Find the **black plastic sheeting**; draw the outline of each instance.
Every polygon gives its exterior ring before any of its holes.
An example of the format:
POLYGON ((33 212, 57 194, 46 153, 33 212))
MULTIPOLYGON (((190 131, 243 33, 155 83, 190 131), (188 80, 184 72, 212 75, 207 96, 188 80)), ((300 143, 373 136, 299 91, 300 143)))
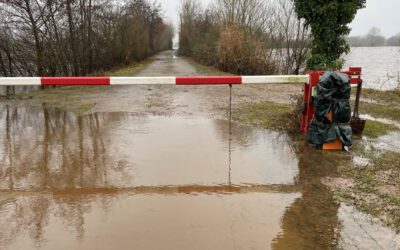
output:
POLYGON ((317 95, 314 99, 314 103, 315 111, 314 118, 310 125, 308 135, 308 143, 316 145, 322 145, 326 143, 332 142, 338 139, 346 146, 348 147, 352 145, 352 129, 350 125, 351 115, 350 99, 351 91, 351 86, 350 81, 347 75, 342 73, 327 71, 320 79, 319 85, 317 87, 317 95), (333 121, 331 122, 328 118, 328 113, 332 110, 333 114, 333 121))

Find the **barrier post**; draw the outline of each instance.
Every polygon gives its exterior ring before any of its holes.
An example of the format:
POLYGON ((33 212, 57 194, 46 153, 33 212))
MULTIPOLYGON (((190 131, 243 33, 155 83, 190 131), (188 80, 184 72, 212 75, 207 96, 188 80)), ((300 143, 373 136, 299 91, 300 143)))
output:
POLYGON ((312 97, 312 92, 314 87, 318 85, 321 74, 321 72, 306 72, 308 73, 305 73, 309 75, 309 79, 308 83, 305 83, 304 88, 304 108, 303 113, 301 119, 301 131, 303 134, 307 134, 309 125, 314 115, 314 105, 312 97))

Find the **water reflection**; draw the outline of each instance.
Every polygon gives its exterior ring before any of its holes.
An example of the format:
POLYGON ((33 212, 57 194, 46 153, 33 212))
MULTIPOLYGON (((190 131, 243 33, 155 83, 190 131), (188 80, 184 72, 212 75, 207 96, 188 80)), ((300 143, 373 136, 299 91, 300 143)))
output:
POLYGON ((6 106, 0 117, 1 126, 5 133, 1 134, 0 139, 3 143, 0 144, 1 179, 0 188, 4 190, 20 190, 37 191, 65 189, 107 187, 107 172, 113 173, 123 179, 126 174, 124 168, 120 168, 116 171, 112 169, 106 169, 108 158, 103 155, 105 150, 104 142, 100 130, 101 122, 98 114, 89 115, 87 118, 77 117, 70 113, 61 112, 56 109, 43 108, 43 110, 14 108, 6 106))
MULTIPOLYGON (((235 249, 334 249, 351 244, 352 227, 347 226, 350 219, 348 211, 332 201, 331 194, 321 183, 321 177, 335 175, 338 154, 314 151, 305 146, 298 152, 292 151, 287 136, 263 130, 253 129, 233 124, 230 129, 228 122, 189 117, 138 117, 125 113, 94 114, 78 117, 71 113, 44 107, 40 108, 19 108, 8 106, 3 107, 0 113, 0 127, 4 132, 0 134, 0 249, 111 249, 235 249)), ((358 247, 362 249, 361 240, 370 234, 362 234, 358 239, 358 247)), ((379 237, 375 236, 374 240, 379 242, 379 237)))
POLYGON ((338 214, 339 205, 332 200, 332 195, 329 190, 321 184, 321 178, 325 176, 330 176, 334 175, 337 169, 337 163, 335 160, 336 155, 314 151, 304 146, 299 153, 299 170, 300 168, 299 180, 302 196, 295 201, 285 212, 282 218, 282 233, 277 236, 272 245, 274 249, 337 249, 341 224, 338 214))
POLYGON ((29 93, 39 88, 36 86, 0 86, 0 97, 9 97, 18 94, 29 93))
POLYGON ((231 145, 229 136, 226 132, 227 122, 193 118, 174 118, 154 117, 142 118, 120 113, 102 114, 93 114, 81 117, 54 109, 31 109, 6 107, 0 118, 1 127, 5 133, 0 136, 0 147, 1 179, 0 190, 51 191, 82 189, 128 188, 142 186, 174 186, 207 185, 215 186, 227 184, 239 185, 246 184, 256 185, 293 184, 298 172, 296 155, 287 150, 285 139, 273 132, 257 131, 235 125, 231 145), (231 176, 227 171, 229 163, 231 168, 231 176))

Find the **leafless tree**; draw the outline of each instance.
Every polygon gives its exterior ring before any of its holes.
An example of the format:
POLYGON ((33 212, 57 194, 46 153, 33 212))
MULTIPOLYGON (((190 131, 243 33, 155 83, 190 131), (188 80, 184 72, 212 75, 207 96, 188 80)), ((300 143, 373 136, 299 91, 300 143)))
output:
POLYGON ((297 18, 292 1, 282 0, 275 1, 269 0, 216 0, 203 11, 196 0, 183 0, 181 10, 180 43, 180 52, 204 63, 215 66, 223 70, 241 74, 272 74, 276 73, 289 74, 297 74, 302 71, 309 49, 309 32, 302 21, 297 18))
POLYGON ((173 34, 173 28, 163 22, 161 6, 155 1, 149 0, 127 0, 123 1, 99 0, 1 0, 0 4, 0 75, 7 76, 26 76, 30 75, 51 76, 59 75, 64 76, 74 75, 75 76, 91 74, 119 65, 143 59, 157 52, 171 47, 173 34))

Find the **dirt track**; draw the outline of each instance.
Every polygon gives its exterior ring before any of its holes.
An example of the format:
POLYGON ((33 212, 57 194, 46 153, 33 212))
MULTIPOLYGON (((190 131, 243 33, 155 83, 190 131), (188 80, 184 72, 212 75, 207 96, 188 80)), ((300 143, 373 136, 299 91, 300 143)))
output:
MULTIPOLYGON (((96 103, 95 112, 128 112, 142 114, 173 115, 200 115, 210 117, 222 118, 226 117, 229 98, 229 87, 225 86, 127 86, 123 87, 113 87, 108 91, 102 91, 89 96, 86 100, 96 103)), ((233 108, 244 103, 264 102, 268 101, 282 103, 288 103, 292 95, 300 94, 302 85, 270 84, 267 85, 233 86, 233 108)), ((184 58, 176 56, 174 51, 168 51, 156 55, 153 62, 136 75, 139 76, 176 76, 207 75, 224 74, 204 67, 199 67, 193 64, 184 58)))

